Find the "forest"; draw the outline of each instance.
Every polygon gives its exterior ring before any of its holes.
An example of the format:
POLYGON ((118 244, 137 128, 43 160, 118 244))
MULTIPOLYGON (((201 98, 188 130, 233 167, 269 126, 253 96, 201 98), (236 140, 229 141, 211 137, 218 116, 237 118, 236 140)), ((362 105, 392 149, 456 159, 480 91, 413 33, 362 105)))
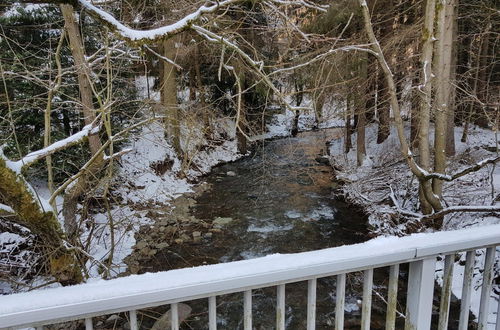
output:
MULTIPOLYGON (((186 0, 178 1, 154 0, 2 0, 0 7, 0 282, 1 295, 133 274, 249 258, 273 252, 296 252, 359 242, 378 236, 406 236, 415 233, 445 231, 500 223, 500 194, 499 143, 500 111, 499 6, 495 0, 186 0), (219 252, 239 235, 256 247, 275 230, 297 232, 315 243, 295 249, 284 248, 235 253, 230 257, 219 252), (244 213, 249 205, 282 213, 279 224, 249 222, 231 233, 231 228, 256 215, 244 213), (354 233, 345 242, 326 235, 328 223, 338 219, 354 233), (325 194, 314 210, 299 209, 313 194, 325 194), (270 190, 283 184, 296 190, 279 195, 270 190), (313 163, 302 163, 304 154, 311 157, 313 163)), ((494 283, 500 279, 499 253, 494 266, 494 283)))

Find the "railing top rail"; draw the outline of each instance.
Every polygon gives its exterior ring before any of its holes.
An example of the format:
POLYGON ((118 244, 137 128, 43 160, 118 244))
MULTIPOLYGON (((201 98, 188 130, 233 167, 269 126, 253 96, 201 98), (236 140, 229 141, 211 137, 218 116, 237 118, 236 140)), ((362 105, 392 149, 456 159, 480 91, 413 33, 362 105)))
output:
POLYGON ((206 297, 213 295, 242 291, 249 288, 263 287, 349 272, 411 261, 439 254, 444 254, 500 244, 500 225, 487 226, 454 231, 412 235, 407 237, 382 237, 358 244, 294 254, 277 254, 255 259, 154 273, 130 276, 106 281, 99 280, 80 285, 43 290, 4 296, 0 296, 0 327, 9 327, 50 321, 76 319, 115 312, 132 310, 174 302, 206 297))

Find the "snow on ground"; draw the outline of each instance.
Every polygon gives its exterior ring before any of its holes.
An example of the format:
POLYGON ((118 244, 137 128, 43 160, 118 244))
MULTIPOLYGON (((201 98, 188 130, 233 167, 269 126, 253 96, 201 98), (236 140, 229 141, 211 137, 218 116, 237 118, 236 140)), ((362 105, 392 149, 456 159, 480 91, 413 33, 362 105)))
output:
MULTIPOLYGON (((274 115, 270 122, 266 126, 267 132, 258 137, 260 138, 269 138, 290 136, 292 130, 295 113, 286 107, 282 112, 274 115)), ((345 121, 339 118, 339 115, 342 111, 343 104, 335 102, 325 103, 322 113, 321 121, 317 128, 323 128, 340 127, 344 126, 345 121)), ((309 107, 309 110, 300 110, 299 113, 298 127, 299 131, 305 131, 313 129, 316 124, 316 117, 312 107, 312 102, 309 97, 306 96, 300 107, 309 107)))
MULTIPOLYGON (((374 232, 383 235, 404 235, 408 229, 406 225, 408 219, 398 212, 398 208, 403 209, 410 214, 418 212, 418 183, 411 174, 405 162, 401 159, 396 131, 392 128, 390 137, 381 144, 376 144, 377 130, 376 125, 369 125, 366 131, 366 142, 367 156, 362 166, 356 167, 356 135, 352 135, 353 147, 348 154, 343 154, 344 138, 333 141, 330 146, 331 163, 337 170, 337 177, 346 183, 340 188, 347 200, 362 207, 369 216, 369 222, 374 232)), ((443 199, 448 206, 465 205, 498 205, 500 201, 500 166, 489 165, 478 171, 464 176, 452 182, 445 182, 444 187, 443 199)), ((495 132, 477 127, 471 127, 467 143, 460 142, 462 132, 460 128, 455 129, 456 155, 450 159, 448 167, 449 174, 470 166, 481 160, 496 155, 492 150, 497 146, 495 132)), ((447 214, 443 225, 444 231, 500 223, 498 213, 464 213, 447 214)), ((482 277, 481 271, 484 257, 484 250, 478 250, 475 265, 475 275, 473 282, 472 304, 471 309, 476 317, 478 314, 482 277)), ((463 270, 463 265, 456 261, 453 283, 453 292, 457 297, 461 297, 463 270)), ((492 296, 490 307, 492 319, 496 314, 498 296, 492 296)), ((496 277, 500 272, 500 255, 498 252, 495 267, 496 277)), ((436 269, 443 269, 443 262, 439 262, 436 269)), ((466 258, 464 253, 461 258, 466 258)), ((442 276, 442 271, 437 277, 442 276)))

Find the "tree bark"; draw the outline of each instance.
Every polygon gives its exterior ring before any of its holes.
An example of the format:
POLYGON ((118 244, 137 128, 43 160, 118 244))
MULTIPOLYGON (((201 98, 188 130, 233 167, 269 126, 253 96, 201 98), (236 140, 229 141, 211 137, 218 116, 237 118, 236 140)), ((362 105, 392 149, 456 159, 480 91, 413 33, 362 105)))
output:
POLYGON ((390 106, 388 100, 388 95, 387 86, 384 75, 380 73, 379 78, 377 85, 378 87, 378 100, 377 104, 378 120, 377 140, 377 144, 381 144, 389 137, 390 133, 390 106))
MULTIPOLYGON (((162 102, 165 107, 166 123, 166 129, 167 135, 170 139, 171 143, 179 158, 183 158, 183 154, 180 142, 180 130, 179 109, 177 99, 177 92, 176 69, 173 65, 163 60, 162 85, 161 93, 162 102)), ((163 48, 164 54, 167 58, 174 59, 176 55, 175 42, 173 38, 163 40, 163 48)))
MULTIPOLYGON (((448 125, 448 121, 450 116, 451 88, 451 70, 453 51, 453 37, 455 5, 454 0, 445 0, 442 5, 437 7, 436 16, 436 30, 437 38, 436 47, 434 55, 434 61, 436 81, 435 96, 434 104, 436 109, 435 114, 434 155, 434 172, 444 174, 446 167, 446 149, 448 125)), ((437 179, 433 179, 432 185, 434 193, 438 196, 442 196, 442 180, 437 179)))
POLYGON ((345 121, 345 125, 344 152, 347 154, 350 150, 352 146, 351 135, 352 130, 351 125, 351 108, 350 99, 349 95, 346 99, 346 108, 345 121))
POLYGON ((357 121, 357 165, 362 166, 366 156, 365 136, 366 118, 366 95, 369 91, 369 86, 366 82, 367 76, 367 53, 360 53, 359 75, 361 81, 358 80, 357 93, 357 102, 356 108, 358 120, 357 121))
POLYGON ((75 253, 65 247, 63 240, 63 234, 58 221, 54 213, 50 210, 43 209, 43 205, 40 205, 35 196, 32 189, 22 176, 16 173, 6 166, 5 160, 0 157, 0 203, 8 205, 14 210, 15 214, 12 219, 17 220, 21 225, 25 226, 40 239, 41 245, 44 250, 44 256, 48 259, 50 272, 61 284, 68 285, 80 283, 83 279, 75 253))
MULTIPOLYGON (((91 124, 95 120, 96 115, 93 103, 93 95, 91 86, 89 81, 90 75, 90 70, 87 62, 85 58, 84 47, 78 24, 75 18, 73 6, 64 4, 60 6, 64 19, 66 32, 67 32, 71 50, 74 60, 77 72, 78 83, 85 125, 91 124)), ((88 137, 90 150, 92 155, 96 154, 101 147, 103 145, 96 134, 88 137)))
MULTIPOLYGON (((426 0, 424 24, 422 36, 422 40, 423 44, 422 48, 421 61, 422 72, 420 88, 421 94, 420 102, 419 125, 419 148, 420 166, 426 171, 430 171, 430 163, 429 132, 430 118, 432 99, 432 64, 434 36, 434 27, 436 0, 426 0)), ((425 215, 432 212, 431 204, 431 200, 433 193, 431 183, 427 181, 420 181, 422 191, 420 195, 422 211, 425 215)))
MULTIPOLYGON (((64 17, 65 29, 67 33, 72 54, 77 72, 78 85, 79 89, 85 126, 91 124, 96 119, 96 112, 94 108, 92 88, 90 84, 90 69, 85 58, 84 47, 78 24, 74 15, 74 10, 72 5, 62 4, 60 8, 64 17)), ((78 227, 76 219, 78 198, 83 195, 94 180, 97 172, 98 174, 103 164, 103 158, 101 154, 92 165, 64 195, 63 210, 62 210, 65 221, 65 230, 69 240, 74 241, 77 235, 78 227)), ((90 152, 92 156, 96 155, 103 146, 98 135, 90 135, 88 138, 90 152)))
POLYGON ((451 0, 451 7, 447 7, 451 22, 451 36, 452 54, 450 76, 450 92, 447 121, 446 156, 451 156, 455 155, 455 123, 456 109, 455 111, 456 103, 456 78, 457 72, 458 50, 458 43, 457 39, 458 35, 458 4, 457 0, 451 0))

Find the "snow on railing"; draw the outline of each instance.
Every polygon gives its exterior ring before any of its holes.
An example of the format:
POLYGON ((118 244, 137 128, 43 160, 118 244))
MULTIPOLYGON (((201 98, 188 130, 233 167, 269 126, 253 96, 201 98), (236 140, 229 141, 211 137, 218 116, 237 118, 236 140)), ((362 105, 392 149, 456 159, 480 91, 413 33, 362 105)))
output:
MULTIPOLYGON (((346 273, 364 271, 361 329, 369 329, 371 317, 371 303, 374 268, 390 266, 387 304, 386 329, 395 329, 399 268, 401 263, 409 263, 407 301, 405 329, 430 329, 431 321, 436 261, 438 255, 444 256, 445 261, 439 321, 439 329, 447 329, 454 259, 456 252, 466 252, 466 257, 459 325, 459 329, 467 329, 471 299, 471 282, 476 249, 486 248, 479 316, 479 329, 487 329, 488 318, 492 318, 490 307, 496 246, 500 244, 500 225, 495 225, 462 230, 413 235, 408 237, 380 237, 364 243, 296 254, 274 255, 248 260, 125 277, 106 281, 101 280, 79 285, 16 294, 0 297, 0 328, 40 327, 44 325, 73 320, 84 319, 87 330, 93 328, 92 317, 121 312, 129 312, 130 329, 138 329, 137 310, 167 304, 171 305, 171 329, 179 329, 178 303, 208 297, 208 324, 210 330, 217 329, 216 296, 238 292, 244 292, 244 305, 242 318, 245 329, 252 329, 252 289, 275 286, 277 290, 275 329, 285 329, 285 284, 306 280, 308 284, 307 307, 307 330, 315 329, 316 317, 316 284, 318 278, 336 276, 337 282, 335 329, 343 329, 346 273)), ((500 316, 497 312, 496 322, 498 330, 500 316)))

